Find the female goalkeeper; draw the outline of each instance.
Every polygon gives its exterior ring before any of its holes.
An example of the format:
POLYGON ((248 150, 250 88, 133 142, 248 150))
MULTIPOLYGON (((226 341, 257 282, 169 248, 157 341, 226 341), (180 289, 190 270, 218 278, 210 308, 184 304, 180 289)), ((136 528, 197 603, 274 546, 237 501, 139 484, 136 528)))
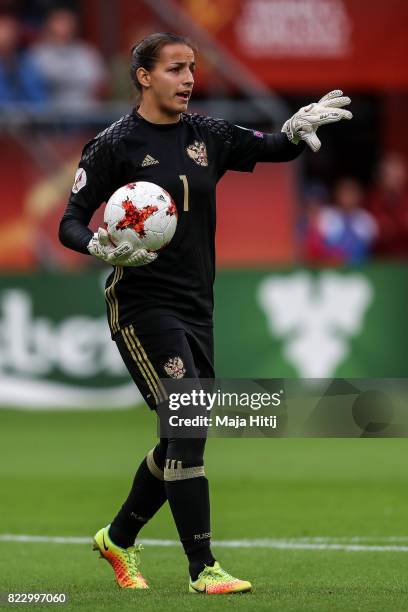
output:
MULTIPOLYGON (((227 170, 251 172, 257 162, 285 162, 295 159, 304 148, 304 140, 314 151, 321 147, 315 129, 323 124, 351 118, 351 113, 341 107, 351 102, 338 91, 331 92, 317 103, 301 109, 283 125, 281 134, 264 134, 233 125, 224 120, 186 113, 194 82, 195 60, 194 47, 186 38, 169 33, 154 33, 143 40, 132 49, 131 76, 139 96, 138 106, 98 135, 84 147, 70 198, 60 226, 60 240, 67 247, 99 258, 114 266, 105 290, 108 320, 112 336, 130 373, 148 405, 155 410, 167 400, 162 378, 213 378, 213 284, 215 272, 215 186, 227 170), (127 243, 114 248, 103 228, 93 235, 88 226, 93 213, 119 186, 140 180, 154 183, 169 191, 178 208, 178 223, 176 233, 169 246, 158 254, 132 248, 127 243)), ((204 470, 204 439, 162 438, 143 460, 136 473, 129 494, 112 523, 96 532, 93 545, 112 566, 119 586, 136 589, 148 588, 139 568, 139 546, 134 546, 137 534, 167 500, 189 563, 190 593, 225 593, 251 591, 251 582, 236 579, 219 566, 211 552, 210 505, 208 484, 204 470)))

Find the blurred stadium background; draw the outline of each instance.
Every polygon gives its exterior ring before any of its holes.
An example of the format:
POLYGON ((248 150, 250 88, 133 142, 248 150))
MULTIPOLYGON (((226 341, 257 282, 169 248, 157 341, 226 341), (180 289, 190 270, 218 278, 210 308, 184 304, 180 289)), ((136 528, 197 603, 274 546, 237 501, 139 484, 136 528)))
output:
MULTIPOLYGON (((0 1, 0 156, 1 178, 0 235, 0 395, 4 490, 8 490, 1 532, 14 534, 89 535, 108 518, 127 489, 131 472, 150 444, 146 416, 116 410, 134 406, 140 401, 107 334, 102 287, 108 270, 95 260, 64 249, 58 242, 57 230, 84 142, 130 109, 134 102, 128 71, 130 46, 152 31, 175 31, 189 35, 199 48, 197 81, 190 111, 221 117, 252 129, 277 130, 291 113, 336 87, 352 98, 353 121, 321 129, 322 149, 316 156, 307 150, 296 163, 275 165, 259 164, 252 175, 229 173, 218 187, 216 314, 216 366, 218 377, 406 377, 408 372, 407 317, 408 199, 407 176, 408 136, 407 110, 408 3, 403 0, 75 0, 60 3, 52 0, 0 1), (98 491, 107 474, 90 457, 102 451, 94 439, 100 422, 101 431, 114 431, 114 443, 135 447, 134 456, 120 454, 120 466, 103 459, 114 493, 109 503, 98 491)), ((378 441, 314 441, 250 442, 229 440, 231 461, 240 467, 236 480, 210 460, 217 510, 221 497, 236 529, 219 520, 216 537, 378 536, 403 537, 406 494, 400 463, 406 444, 389 440, 387 453, 378 441), (263 495, 268 519, 252 508, 248 515, 260 528, 246 535, 241 514, 236 511, 246 470, 245 451, 265 466, 251 483, 251 498, 259 503, 263 495), (363 509, 371 504, 371 518, 365 522, 363 509), (351 505, 344 502, 353 480, 351 505), (374 473, 379 474, 380 495, 374 483, 374 473), (270 490, 283 494, 278 505, 270 490), (287 527, 278 526, 284 514, 288 519, 287 527)), ((176 537, 166 513, 150 536, 176 537)), ((303 563, 302 551, 280 565, 296 572, 303 563)), ((315 609, 325 583, 308 591, 315 609)), ((384 565, 400 567, 390 551, 381 558, 384 565)), ((293 609, 286 590, 277 609, 293 609)), ((221 455, 221 440, 211 442, 215 458, 221 455)), ((38 581, 45 587, 49 576, 45 568, 38 581)), ((14 572, 9 586, 22 587, 14 572)), ((29 585, 30 565, 22 551, 15 559, 26 559, 29 585)), ((272 556, 257 559, 264 567, 272 556)))

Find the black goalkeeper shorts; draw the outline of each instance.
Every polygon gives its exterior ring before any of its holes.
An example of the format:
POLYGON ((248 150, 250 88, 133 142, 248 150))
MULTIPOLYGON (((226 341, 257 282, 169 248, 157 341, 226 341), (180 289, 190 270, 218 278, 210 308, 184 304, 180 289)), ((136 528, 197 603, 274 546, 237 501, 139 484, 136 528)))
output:
POLYGON ((166 401, 166 392, 159 379, 170 378, 178 379, 185 378, 195 378, 214 379, 214 368, 213 327, 195 325, 181 321, 175 317, 169 316, 159 316, 154 321, 154 325, 145 323, 139 326, 136 322, 121 329, 114 337, 116 343, 123 360, 129 372, 149 407, 155 410, 160 403, 166 401))

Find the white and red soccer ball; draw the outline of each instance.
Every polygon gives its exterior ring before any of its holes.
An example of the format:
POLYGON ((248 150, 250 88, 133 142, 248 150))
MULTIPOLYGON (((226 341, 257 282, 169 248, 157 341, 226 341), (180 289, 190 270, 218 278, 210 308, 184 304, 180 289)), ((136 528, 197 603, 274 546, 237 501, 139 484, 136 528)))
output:
POLYGON ((130 243, 135 249, 142 248, 152 251, 158 251, 167 245, 173 237, 177 226, 177 208, 169 193, 156 184, 144 181, 130 183, 120 188, 113 193, 106 205, 104 213, 104 223, 112 243, 118 246, 124 242, 130 243))

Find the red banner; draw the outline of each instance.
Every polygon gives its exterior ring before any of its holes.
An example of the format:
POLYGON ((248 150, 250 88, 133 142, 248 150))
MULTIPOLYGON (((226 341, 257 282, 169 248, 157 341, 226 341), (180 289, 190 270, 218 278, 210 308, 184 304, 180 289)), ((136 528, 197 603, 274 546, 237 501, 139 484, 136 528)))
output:
POLYGON ((318 88, 399 89, 408 87, 408 71, 406 65, 408 54, 408 2, 403 0, 206 0, 182 0, 182 5, 226 47, 261 79, 275 89, 290 90, 318 88), (207 5, 207 11, 199 12, 199 5, 207 5))
MULTIPOLYGON (((408 71, 405 66, 408 55, 408 0, 178 0, 178 6, 245 65, 259 78, 273 89, 287 91, 338 88, 368 90, 396 90, 408 87, 408 71)), ((174 30, 174 23, 167 23, 164 16, 153 11, 141 0, 122 0, 117 7, 109 27, 119 52, 127 55, 132 43, 152 32, 174 30)), ((107 46, 97 15, 101 16, 98 0, 89 0, 83 7, 87 34, 102 50, 107 46)), ((202 55, 199 62, 197 86, 217 86, 217 64, 222 60, 213 55, 212 60, 202 55)), ((110 53, 115 43, 111 42, 106 52, 110 53)), ((184 29, 182 34, 192 34, 184 29)))

